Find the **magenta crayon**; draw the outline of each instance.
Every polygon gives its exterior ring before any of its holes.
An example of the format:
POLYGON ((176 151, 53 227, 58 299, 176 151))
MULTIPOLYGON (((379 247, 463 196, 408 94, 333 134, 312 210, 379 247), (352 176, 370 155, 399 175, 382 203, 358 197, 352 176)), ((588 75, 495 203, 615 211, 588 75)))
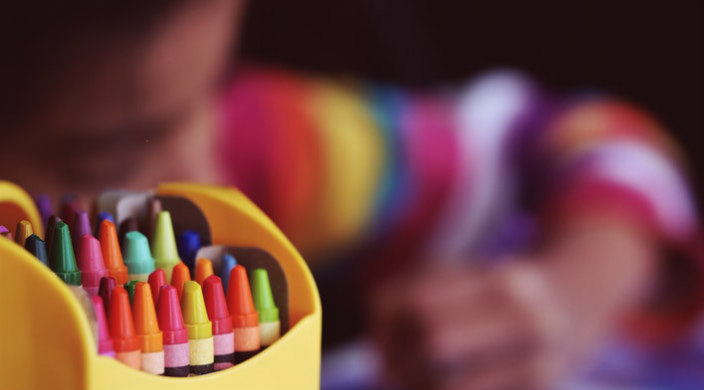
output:
POLYGON ((98 294, 101 278, 108 276, 108 270, 106 269, 101 249, 100 243, 93 235, 86 233, 80 237, 78 245, 77 256, 78 264, 82 277, 82 284, 87 293, 92 296, 98 294))
POLYGON ((12 239, 12 235, 8 228, 3 225, 0 225, 0 237, 3 237, 11 240, 12 239))
POLYGON ((88 234, 92 236, 92 230, 90 226, 90 222, 89 217, 87 212, 83 211, 77 211, 74 216, 73 225, 69 225, 71 232, 72 241, 74 245, 74 251, 78 251, 78 246, 80 242, 80 239, 83 235, 88 234))
POLYGON ((40 215, 40 218, 45 229, 46 229, 48 220, 53 213, 50 197, 46 194, 38 194, 34 199, 35 205, 36 205, 40 215))
POLYGON ((163 334, 163 340, 164 360, 165 366, 164 375, 175 377, 185 377, 189 375, 190 367, 188 332, 183 320, 178 293, 175 287, 168 285, 161 287, 158 300, 157 309, 157 316, 159 327, 163 334))
POLYGON ((104 306, 106 311, 109 311, 109 307, 111 299, 112 293, 117 284, 114 278, 109 276, 101 278, 100 283, 98 294, 103 300, 104 306))
POLYGON ((234 333, 232 321, 232 317, 229 312, 221 280, 217 275, 211 275, 203 282, 203 291, 206 308, 209 318, 212 323, 212 329, 214 348, 214 367, 215 371, 223 370, 232 366, 235 364, 235 354, 234 333))
POLYGON ((129 366, 136 369, 141 369, 141 358, 140 341, 136 333, 136 331, 129 299, 127 291, 122 286, 118 286, 113 290, 108 317, 110 334, 113 339, 116 359, 129 366))
POLYGON ((103 356, 115 357, 115 353, 113 345, 113 341, 110 335, 103 301, 101 297, 97 296, 92 296, 91 298, 98 328, 98 353, 103 356))
POLYGON ((150 286, 155 306, 158 302, 158 298, 161 287, 167 284, 165 274, 162 269, 157 269, 148 276, 148 282, 150 286))

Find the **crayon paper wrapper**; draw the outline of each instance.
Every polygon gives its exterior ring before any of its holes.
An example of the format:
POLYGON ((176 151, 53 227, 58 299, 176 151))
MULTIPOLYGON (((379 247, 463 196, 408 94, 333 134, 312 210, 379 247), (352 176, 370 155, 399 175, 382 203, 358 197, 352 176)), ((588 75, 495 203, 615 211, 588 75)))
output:
POLYGON ((214 348, 213 339, 211 336, 210 338, 196 339, 189 339, 189 347, 190 365, 193 366, 211 364, 214 362, 214 348))
POLYGON ((142 353, 141 359, 142 357, 141 367, 142 371, 150 373, 159 375, 164 373, 164 365, 165 357, 163 351, 157 351, 159 352, 142 353))
POLYGON ((214 346, 214 355, 221 355, 230 354, 234 353, 235 349, 234 338, 234 334, 235 333, 231 332, 226 334, 215 335, 213 336, 214 346))
POLYGON ((171 345, 163 344, 164 351, 165 367, 182 367, 186 366, 190 364, 189 347, 189 343, 183 343, 181 344, 169 344, 171 345))
POLYGON ((264 346, 268 346, 280 338, 280 321, 274 322, 267 322, 259 324, 260 331, 261 345, 264 346))

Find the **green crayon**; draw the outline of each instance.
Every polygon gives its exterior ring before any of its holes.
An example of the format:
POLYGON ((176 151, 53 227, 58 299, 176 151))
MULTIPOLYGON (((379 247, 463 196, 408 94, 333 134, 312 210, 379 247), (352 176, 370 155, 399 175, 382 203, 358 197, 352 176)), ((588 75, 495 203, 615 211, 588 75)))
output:
POLYGON ((267 271, 261 267, 253 270, 250 277, 254 304, 259 316, 259 324, 262 349, 267 347, 280 338, 280 327, 279 310, 274 301, 267 271))
POLYGON ((81 277, 81 273, 77 266, 72 244, 68 225, 62 221, 58 221, 55 226, 51 246, 51 251, 49 259, 50 263, 50 267, 58 277, 68 284, 80 286, 82 281, 81 277))

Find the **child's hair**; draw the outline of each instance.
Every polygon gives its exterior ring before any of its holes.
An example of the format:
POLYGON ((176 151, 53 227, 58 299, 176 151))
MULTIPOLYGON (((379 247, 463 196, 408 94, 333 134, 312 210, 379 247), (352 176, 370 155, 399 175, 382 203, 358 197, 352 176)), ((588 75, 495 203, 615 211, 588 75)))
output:
POLYGON ((40 115, 43 107, 50 103, 61 83, 67 68, 82 64, 88 70, 90 65, 118 46, 122 47, 124 53, 139 49, 144 37, 157 26, 162 17, 187 0, 150 0, 146 1, 124 0, 64 0, 60 1, 44 0, 15 0, 3 5, 4 20, 0 24, 0 50, 4 53, 0 57, 0 134, 10 130, 33 116, 40 115))

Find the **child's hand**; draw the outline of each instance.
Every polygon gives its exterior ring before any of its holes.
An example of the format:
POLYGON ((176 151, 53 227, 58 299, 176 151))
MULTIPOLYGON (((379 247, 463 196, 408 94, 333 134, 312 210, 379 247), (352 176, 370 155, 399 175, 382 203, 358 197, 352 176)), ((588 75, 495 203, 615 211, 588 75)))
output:
POLYGON ((580 221, 577 225, 564 229, 538 259, 522 259, 488 271, 469 268, 433 269, 387 284, 372 303, 372 329, 385 357, 387 373, 393 384, 417 388, 478 389, 512 388, 531 389, 549 387, 571 371, 575 364, 603 341, 608 331, 613 329, 620 317, 642 300, 652 282, 655 264, 652 241, 627 226, 599 221, 580 221))
POLYGON ((514 264, 496 271, 443 270, 409 278, 388 286, 382 293, 374 314, 376 333, 384 351, 389 375, 394 383, 406 386, 461 389, 540 388, 553 382, 565 361, 565 343, 569 325, 567 313, 555 298, 557 294, 539 271, 527 264, 514 264))

